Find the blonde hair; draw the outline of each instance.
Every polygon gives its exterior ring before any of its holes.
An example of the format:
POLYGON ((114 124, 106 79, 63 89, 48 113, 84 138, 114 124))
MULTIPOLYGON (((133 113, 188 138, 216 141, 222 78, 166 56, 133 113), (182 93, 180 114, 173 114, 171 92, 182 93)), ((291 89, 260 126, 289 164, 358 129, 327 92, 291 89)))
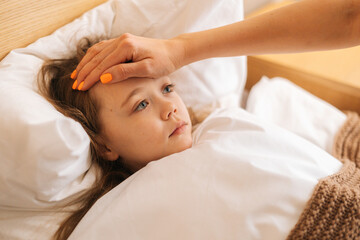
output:
POLYGON ((91 41, 88 39, 84 39, 78 44, 77 52, 73 57, 66 59, 60 59, 50 60, 44 63, 39 73, 38 82, 39 92, 60 112, 66 116, 70 117, 79 122, 90 137, 90 146, 92 163, 98 166, 101 173, 94 186, 84 192, 69 204, 77 204, 80 206, 74 211, 64 220, 53 237, 58 240, 67 239, 85 214, 98 199, 117 185, 126 179, 131 173, 122 163, 121 159, 114 161, 108 161, 102 157, 102 152, 107 149, 100 135, 100 128, 97 113, 98 105, 95 99, 92 99, 88 91, 74 91, 72 88, 73 81, 70 77, 71 73, 76 67, 86 52, 96 41, 91 41))

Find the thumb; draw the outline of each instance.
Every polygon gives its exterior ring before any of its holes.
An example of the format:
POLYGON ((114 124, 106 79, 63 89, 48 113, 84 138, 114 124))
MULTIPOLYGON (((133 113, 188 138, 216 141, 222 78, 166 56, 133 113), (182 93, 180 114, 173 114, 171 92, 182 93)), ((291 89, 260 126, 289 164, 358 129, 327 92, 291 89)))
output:
POLYGON ((114 83, 128 79, 134 77, 151 77, 150 72, 149 63, 145 60, 141 60, 143 61, 136 62, 122 63, 109 68, 109 69, 105 70, 101 76, 100 77, 100 81, 104 84, 110 83, 114 83))

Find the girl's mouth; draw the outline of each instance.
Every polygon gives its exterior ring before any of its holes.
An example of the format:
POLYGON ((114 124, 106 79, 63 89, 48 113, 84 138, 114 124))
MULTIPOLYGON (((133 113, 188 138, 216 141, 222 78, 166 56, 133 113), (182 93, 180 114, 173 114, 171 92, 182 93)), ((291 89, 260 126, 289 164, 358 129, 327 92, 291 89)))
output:
POLYGON ((174 130, 170 135, 169 137, 173 136, 174 135, 179 135, 185 132, 186 128, 188 124, 186 122, 182 121, 180 123, 179 121, 176 125, 176 128, 174 130))

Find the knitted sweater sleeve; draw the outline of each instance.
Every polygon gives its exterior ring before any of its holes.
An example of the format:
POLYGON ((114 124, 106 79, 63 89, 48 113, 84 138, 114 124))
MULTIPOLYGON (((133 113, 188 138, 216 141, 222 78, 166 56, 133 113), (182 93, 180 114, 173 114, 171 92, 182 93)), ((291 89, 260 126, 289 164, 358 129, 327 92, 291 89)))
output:
POLYGON ((339 172, 320 180, 299 219, 287 238, 289 240, 297 239, 316 240, 360 239, 360 143, 360 119, 358 115, 354 113, 347 113, 347 120, 338 133, 335 140, 333 155, 343 162, 343 166, 339 172))

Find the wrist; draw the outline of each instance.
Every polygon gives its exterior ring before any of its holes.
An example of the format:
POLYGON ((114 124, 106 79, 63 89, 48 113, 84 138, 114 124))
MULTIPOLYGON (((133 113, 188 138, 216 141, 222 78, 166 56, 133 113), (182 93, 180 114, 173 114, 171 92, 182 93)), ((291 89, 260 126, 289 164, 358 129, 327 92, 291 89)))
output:
POLYGON ((170 39, 172 42, 172 48, 169 50, 173 52, 175 51, 174 55, 176 56, 176 64, 177 68, 181 68, 182 66, 187 65, 196 61, 201 60, 196 58, 197 54, 197 50, 195 46, 195 42, 192 38, 192 37, 191 33, 185 33, 179 35, 174 38, 170 39))
POLYGON ((174 38, 173 39, 179 42, 183 53, 182 56, 182 61, 183 65, 189 64, 198 61, 210 58, 217 57, 224 57, 233 56, 233 47, 229 47, 231 44, 229 38, 231 37, 228 33, 229 31, 231 36, 233 31, 231 31, 223 28, 228 28, 228 26, 224 27, 201 31, 200 32, 186 33, 180 35, 174 38))

